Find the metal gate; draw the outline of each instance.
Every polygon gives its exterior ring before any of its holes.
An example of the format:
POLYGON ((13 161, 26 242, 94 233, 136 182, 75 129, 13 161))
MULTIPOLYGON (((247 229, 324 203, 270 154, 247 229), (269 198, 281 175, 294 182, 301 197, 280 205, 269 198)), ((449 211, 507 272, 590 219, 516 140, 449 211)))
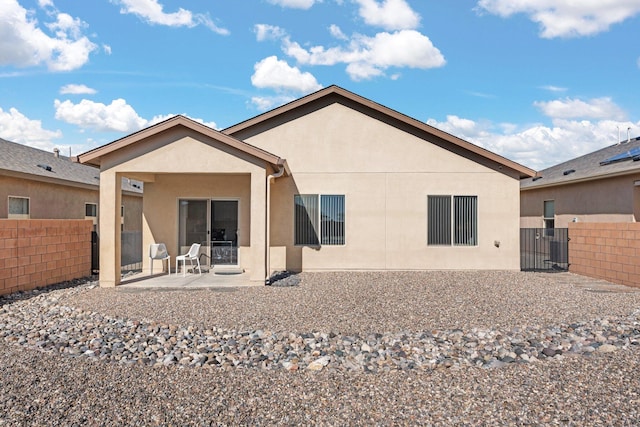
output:
MULTIPOLYGON (((142 269, 142 236, 141 231, 123 231, 121 235, 121 271, 136 271, 142 269)), ((91 231, 91 252, 92 258, 91 266, 93 275, 99 273, 99 234, 95 231, 91 231)))
POLYGON ((521 271, 567 271, 569 267, 568 256, 568 228, 520 228, 521 271))
POLYGON ((91 266, 92 274, 96 274, 99 270, 99 240, 97 231, 91 231, 91 252, 92 258, 91 266))

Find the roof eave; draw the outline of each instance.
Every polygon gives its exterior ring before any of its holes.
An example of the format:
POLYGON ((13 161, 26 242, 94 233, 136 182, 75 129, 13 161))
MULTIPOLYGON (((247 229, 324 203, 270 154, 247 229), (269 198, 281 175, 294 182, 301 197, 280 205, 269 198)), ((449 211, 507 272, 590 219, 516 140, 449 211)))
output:
POLYGON ((333 85, 257 116, 222 130, 223 134, 232 135, 285 113, 332 94, 336 94, 402 122, 422 131, 430 134, 517 172, 521 179, 536 176, 536 171, 526 167, 492 152, 455 136, 394 110, 342 88, 333 85))
POLYGON ((282 159, 278 156, 273 154, 223 133, 215 130, 207 126, 180 115, 178 115, 152 126, 77 156, 78 162, 100 167, 102 157, 134 143, 156 135, 176 126, 182 126, 214 139, 273 165, 278 165, 282 159))
POLYGON ((0 169, 0 175, 27 180, 71 187, 94 190, 98 190, 99 183, 92 184, 55 177, 50 177, 24 172, 16 171, 5 169, 0 169))
POLYGON ((636 169, 634 170, 628 170, 611 173, 600 174, 596 175, 563 181, 558 181, 545 184, 538 184, 534 186, 521 187, 520 191, 524 191, 540 189, 560 186, 570 184, 575 184, 579 183, 611 178, 622 176, 637 174, 640 174, 640 170, 636 169))

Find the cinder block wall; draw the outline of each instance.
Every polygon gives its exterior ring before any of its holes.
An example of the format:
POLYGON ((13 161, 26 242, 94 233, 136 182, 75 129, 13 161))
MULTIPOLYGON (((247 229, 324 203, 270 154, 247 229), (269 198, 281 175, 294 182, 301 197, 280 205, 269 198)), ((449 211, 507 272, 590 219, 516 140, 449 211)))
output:
POLYGON ((574 273, 605 280, 615 283, 636 287, 640 287, 640 223, 569 223, 569 270, 574 273))
POLYGON ((7 294, 23 290, 29 290, 65 281, 88 276, 91 274, 91 238, 92 222, 88 220, 20 220, 0 219, 0 295, 7 294))

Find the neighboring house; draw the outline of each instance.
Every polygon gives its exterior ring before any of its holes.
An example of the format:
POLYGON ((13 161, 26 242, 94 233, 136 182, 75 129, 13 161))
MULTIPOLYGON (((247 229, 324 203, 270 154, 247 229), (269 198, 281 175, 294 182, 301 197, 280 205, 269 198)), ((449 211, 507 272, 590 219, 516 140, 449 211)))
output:
POLYGON ((566 228, 569 222, 637 222, 640 218, 640 137, 616 144, 540 171, 535 177, 522 179, 520 196, 521 204, 521 228, 566 228))
POLYGON ((214 268, 235 266, 248 272, 251 280, 264 281, 275 270, 350 270, 507 269, 519 270, 519 180, 533 175, 535 171, 334 85, 219 132, 180 115, 78 156, 80 162, 100 167, 101 216, 100 281, 103 287, 120 283, 117 223, 117 209, 121 196, 121 176, 144 181, 143 226, 143 249, 158 241, 166 244, 172 257, 185 252, 192 243, 201 243, 214 268))
MULTIPOLYGON (((49 152, 5 140, 0 138, 0 203, 0 219, 91 219, 97 224, 99 209, 99 170, 93 167, 74 162, 70 158, 60 155, 59 151, 49 152)), ((126 231, 140 231, 142 227, 142 183, 125 180, 122 185, 123 191, 123 201, 121 207, 120 227, 126 231)))

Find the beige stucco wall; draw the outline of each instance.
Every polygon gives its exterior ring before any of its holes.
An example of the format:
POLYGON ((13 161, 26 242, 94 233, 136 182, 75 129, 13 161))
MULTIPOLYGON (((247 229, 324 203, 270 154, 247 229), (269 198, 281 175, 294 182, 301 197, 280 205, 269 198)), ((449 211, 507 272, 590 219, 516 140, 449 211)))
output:
POLYGON ((30 219, 84 219, 85 213, 85 203, 98 203, 98 189, 93 190, 75 187, 64 186, 55 184, 5 176, 0 176, 0 218, 8 218, 8 196, 30 197, 30 219))
POLYGON ((115 267, 119 261, 120 234, 115 233, 119 212, 121 177, 128 177, 146 182, 142 216, 144 269, 148 268, 148 248, 151 243, 166 242, 175 266, 178 232, 178 200, 182 198, 207 199, 239 199, 241 265, 253 280, 264 280, 266 273, 267 213, 265 209, 269 205, 271 271, 286 268, 290 270, 409 269, 519 269, 519 183, 513 170, 506 173, 482 165, 486 160, 458 154, 342 105, 334 104, 248 137, 247 142, 286 159, 293 175, 278 178, 267 188, 267 176, 275 171, 266 162, 185 127, 177 126, 101 156, 100 228, 101 232, 101 286, 113 286, 121 281, 115 267), (344 194, 346 205, 346 245, 315 248, 293 246, 294 194, 344 194), (479 244, 473 247, 431 247, 427 245, 427 195, 461 195, 478 197, 479 244))
MULTIPOLYGON (((62 185, 57 183, 37 181, 24 178, 0 175, 0 218, 8 218, 8 196, 26 197, 30 198, 30 219, 85 219, 85 203, 91 203, 99 204, 99 194, 98 187, 92 189, 75 186, 62 185)), ((123 195, 123 202, 125 209, 124 229, 128 231, 140 231, 142 222, 142 196, 123 195)))
MULTIPOLYGON (((166 244, 175 266, 175 256, 179 253, 178 240, 178 231, 179 199, 221 199, 238 200, 239 220, 238 243, 241 248, 248 248, 250 244, 251 175, 245 174, 215 174, 211 175, 197 174, 164 174, 156 176, 156 181, 145 184, 144 212, 145 224, 143 236, 143 248, 148 248, 147 242, 161 242, 166 244), (185 187, 185 182, 192 183, 185 187)), ((250 259, 240 256, 239 262, 241 267, 247 270, 251 268, 250 259)), ((143 255, 143 268, 148 270, 149 264, 148 253, 143 255)))
POLYGON ((271 245, 286 247, 287 268, 294 270, 367 269, 519 269, 519 182, 512 178, 341 105, 334 104, 325 108, 252 137, 247 142, 286 158, 293 176, 279 179, 273 184, 271 207, 271 245), (346 206, 346 242, 345 246, 299 247, 293 246, 293 194, 317 194, 344 194, 346 206), (474 247, 427 247, 427 195, 478 195, 479 246, 474 247))
POLYGON ((634 186, 634 182, 640 180, 640 174, 603 179, 572 184, 521 191, 521 217, 520 226, 526 228, 537 228, 543 226, 543 208, 545 200, 554 200, 555 211, 556 215, 555 226, 561 228, 565 227, 576 218, 578 222, 635 222, 640 216, 640 187, 634 186))

